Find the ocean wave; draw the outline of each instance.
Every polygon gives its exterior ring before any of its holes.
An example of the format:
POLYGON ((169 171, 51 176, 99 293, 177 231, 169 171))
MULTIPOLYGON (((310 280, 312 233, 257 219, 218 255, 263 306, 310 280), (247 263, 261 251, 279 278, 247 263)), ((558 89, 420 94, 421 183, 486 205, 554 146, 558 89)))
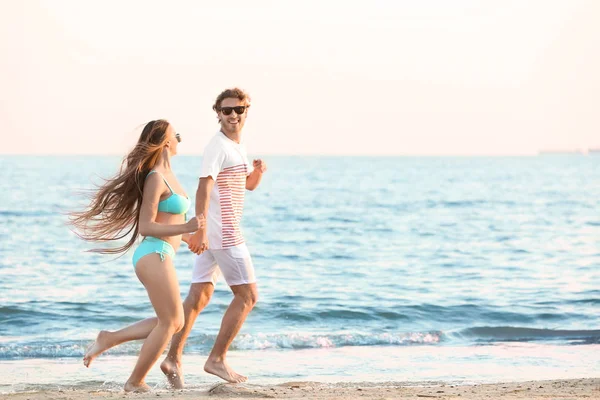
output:
POLYGON ((448 335, 451 338, 458 338, 472 340, 479 342, 522 342, 546 340, 564 341, 578 343, 600 343, 600 330, 568 330, 546 329, 504 326, 492 327, 483 327, 468 328, 448 335))
POLYGON ((279 320, 292 321, 319 322, 322 321, 371 321, 377 320, 384 321, 409 321, 410 317, 404 314, 384 308, 380 309, 375 307, 367 307, 360 309, 327 308, 323 306, 320 311, 290 309, 279 302, 277 306, 285 310, 269 311, 269 317, 279 320))
MULTIPOLYGON (((501 342, 519 342, 550 341, 562 343, 566 345, 589 344, 600 344, 600 330, 560 330, 502 326, 495 327, 483 326, 469 328, 452 332, 431 331, 415 332, 394 332, 372 333, 357 332, 337 333, 304 333, 298 332, 241 334, 234 341, 231 347, 231 351, 268 350, 287 350, 365 346, 396 346, 437 345, 443 343, 447 345, 467 345, 490 344, 501 342)), ((92 340, 82 340, 53 342, 49 340, 39 341, 17 341, 0 343, 0 359, 81 357, 92 340)), ((190 337, 186 346, 186 353, 208 354, 215 342, 216 334, 198 334, 190 337)), ((116 347, 106 352, 107 355, 138 355, 142 341, 134 341, 116 347)))
POLYGON ((72 357, 76 357, 83 356, 86 347, 79 344, 60 344, 44 343, 28 345, 21 345, 17 343, 15 344, 0 345, 0 359, 38 358, 49 358, 72 357))
POLYGON ((471 200, 449 201, 444 201, 426 200, 424 204, 426 208, 475 208, 484 205, 488 205, 491 203, 486 200, 471 200))
POLYGON ((61 318, 61 315, 53 312, 46 312, 28 309, 17 306, 0 306, 0 324, 11 328, 23 326, 33 323, 61 318))
POLYGON ((145 311, 148 308, 141 305, 132 305, 120 306, 126 311, 120 310, 121 314, 111 313, 105 312, 106 306, 91 303, 63 302, 50 303, 37 301, 33 301, 17 306, 0 306, 0 333, 8 335, 19 333, 14 329, 29 328, 42 325, 55 326, 54 322, 60 320, 64 321, 65 323, 76 324, 78 319, 87 318, 97 324, 108 323, 121 323, 125 324, 134 322, 140 319, 129 314, 145 311))
MULTIPOLYGON (((0 345, 0 359, 44 358, 73 358, 82 357, 89 345, 93 343, 93 340, 80 340, 69 342, 64 341, 57 343, 49 342, 36 342, 20 344, 21 343, 10 343, 0 345)), ((143 341, 133 341, 115 347, 102 354, 109 355, 138 355, 143 341)))
POLYGON ((49 216, 53 216, 57 214, 54 212, 48 211, 34 210, 30 211, 26 210, 13 211, 7 210, 0 210, 0 217, 30 217, 49 216))
POLYGON ((285 334, 270 334, 242 335, 236 339, 233 347, 240 350, 273 349, 291 349, 324 348, 354 346, 377 346, 386 345, 403 346, 414 345, 435 344, 439 343, 442 337, 442 332, 413 332, 411 333, 391 333, 369 334, 358 333, 330 334, 325 335, 293 333, 285 334))
MULTIPOLYGON (((231 345, 231 350, 299 349, 340 347, 353 346, 378 346, 387 345, 396 346, 425 345, 438 344, 442 338, 442 332, 413 332, 411 333, 383 333, 377 334, 355 333, 333 334, 299 333, 267 334, 243 334, 238 336, 231 345)), ((17 341, 0 345, 0 359, 82 357, 87 347, 94 340, 78 340, 73 342, 63 341, 55 344, 49 341, 27 342, 20 343, 17 341)), ((216 335, 201 334, 190 337, 186 347, 186 352, 195 353, 208 353, 215 342, 216 335)), ((141 340, 121 345, 109 350, 104 354, 113 355, 137 355, 141 346, 141 340)))

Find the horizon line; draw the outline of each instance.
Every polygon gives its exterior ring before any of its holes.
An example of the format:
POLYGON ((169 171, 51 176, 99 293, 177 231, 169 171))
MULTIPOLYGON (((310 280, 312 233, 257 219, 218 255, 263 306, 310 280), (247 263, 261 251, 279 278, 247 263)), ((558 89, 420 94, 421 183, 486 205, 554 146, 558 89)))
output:
MULTIPOLYGON (((583 156, 594 155, 597 149, 589 149, 594 151, 585 152, 579 151, 562 151, 544 150, 533 153, 480 153, 476 154, 470 153, 462 153, 440 154, 430 153, 408 154, 404 153, 392 154, 362 154, 356 153, 338 154, 316 153, 289 154, 283 153, 249 153, 249 155, 256 156, 291 157, 393 157, 526 157, 549 156, 583 156)), ((4 153, 0 152, 0 156, 29 156, 33 157, 37 156, 46 157, 69 157, 86 156, 109 157, 125 157, 127 154, 119 153, 4 153)), ((186 153, 177 155, 184 157, 203 157, 202 153, 186 153)))

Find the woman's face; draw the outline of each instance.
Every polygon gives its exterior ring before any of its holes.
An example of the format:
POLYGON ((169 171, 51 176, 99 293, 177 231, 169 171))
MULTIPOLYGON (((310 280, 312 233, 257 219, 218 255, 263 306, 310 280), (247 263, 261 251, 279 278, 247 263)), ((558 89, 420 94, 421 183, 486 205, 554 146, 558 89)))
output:
POLYGON ((166 131, 167 141, 167 146, 171 155, 176 155, 177 153, 177 148, 180 141, 180 137, 179 136, 175 131, 172 125, 170 124, 169 124, 166 131))

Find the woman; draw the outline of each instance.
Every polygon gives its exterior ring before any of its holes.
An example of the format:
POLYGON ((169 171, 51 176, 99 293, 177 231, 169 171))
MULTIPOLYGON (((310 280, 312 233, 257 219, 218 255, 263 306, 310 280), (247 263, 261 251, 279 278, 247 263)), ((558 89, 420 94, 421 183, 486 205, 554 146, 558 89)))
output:
POLYGON ((163 119, 150 122, 145 126, 135 147, 124 160, 119 174, 105 183, 94 195, 90 205, 86 210, 72 214, 72 222, 84 240, 105 242, 121 239, 131 233, 131 239, 121 247, 91 250, 100 253, 117 254, 125 252, 134 245, 138 235, 146 236, 133 254, 133 267, 138 278, 145 287, 156 313, 156 317, 146 319, 115 332, 101 331, 84 356, 84 364, 87 368, 99 354, 118 344, 133 340, 145 339, 136 366, 124 387, 125 391, 147 391, 151 389, 144 381, 147 374, 164 350, 173 334, 181 330, 184 324, 183 308, 173 260, 182 238, 187 242, 189 234, 205 226, 204 216, 185 221, 185 214, 190 205, 190 201, 183 191, 171 170, 170 160, 177 152, 177 147, 181 139, 170 124, 163 119))

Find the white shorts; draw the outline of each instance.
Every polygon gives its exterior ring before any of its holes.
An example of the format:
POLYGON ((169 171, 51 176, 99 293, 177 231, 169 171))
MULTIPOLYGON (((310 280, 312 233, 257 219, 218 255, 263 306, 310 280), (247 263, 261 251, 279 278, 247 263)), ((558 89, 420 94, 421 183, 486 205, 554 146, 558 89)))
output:
POLYGON ((224 276, 225 280, 229 286, 254 283, 256 282, 254 267, 247 247, 245 243, 227 249, 207 250, 196 256, 192 276, 192 283, 203 283, 210 282, 215 285, 220 275, 224 276))

